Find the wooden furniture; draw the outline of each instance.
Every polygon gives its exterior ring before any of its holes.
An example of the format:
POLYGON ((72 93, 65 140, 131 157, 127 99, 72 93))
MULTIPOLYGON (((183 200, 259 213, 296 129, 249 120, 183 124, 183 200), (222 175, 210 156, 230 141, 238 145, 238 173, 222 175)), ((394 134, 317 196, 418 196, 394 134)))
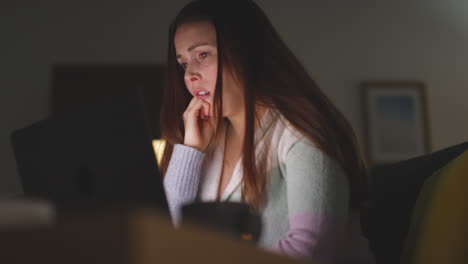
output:
POLYGON ((37 228, 10 230, 0 230, 0 258, 3 263, 65 263, 69 264, 78 263, 140 264, 153 263, 267 263, 271 264, 280 263, 300 263, 295 260, 265 252, 246 241, 239 240, 193 226, 186 226, 178 230, 174 230, 169 220, 153 209, 134 209, 125 211, 91 212, 70 215, 64 220, 53 225, 37 228))

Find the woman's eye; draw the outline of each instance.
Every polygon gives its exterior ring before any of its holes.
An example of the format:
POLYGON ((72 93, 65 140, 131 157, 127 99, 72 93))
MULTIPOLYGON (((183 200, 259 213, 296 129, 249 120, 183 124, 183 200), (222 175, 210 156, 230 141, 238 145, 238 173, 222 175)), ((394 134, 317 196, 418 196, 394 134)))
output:
POLYGON ((204 58, 208 57, 209 53, 207 52, 201 52, 203 53, 199 53, 201 54, 199 55, 201 59, 206 59, 204 58))
POLYGON ((188 64, 186 63, 181 63, 180 66, 184 69, 186 69, 188 66, 188 64))

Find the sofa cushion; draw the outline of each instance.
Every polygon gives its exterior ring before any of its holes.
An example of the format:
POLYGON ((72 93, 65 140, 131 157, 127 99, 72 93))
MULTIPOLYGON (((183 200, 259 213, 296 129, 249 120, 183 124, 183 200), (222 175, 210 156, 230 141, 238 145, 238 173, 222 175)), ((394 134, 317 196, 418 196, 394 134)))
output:
POLYGON ((458 263, 468 263, 468 195, 466 191, 468 184, 468 150, 435 173, 424 184, 414 208, 410 229, 407 236, 405 249, 402 258, 402 263, 414 264, 447 263, 457 264, 458 263))

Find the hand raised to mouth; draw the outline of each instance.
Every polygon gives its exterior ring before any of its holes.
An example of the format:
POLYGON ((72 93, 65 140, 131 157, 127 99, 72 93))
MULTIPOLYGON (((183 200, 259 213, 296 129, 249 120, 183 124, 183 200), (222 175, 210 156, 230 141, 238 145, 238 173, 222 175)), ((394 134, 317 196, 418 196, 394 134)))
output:
POLYGON ((210 114, 211 106, 208 102, 201 98, 195 95, 192 99, 183 115, 185 133, 184 138, 184 145, 192 147, 204 152, 213 138, 214 129, 215 127, 213 118, 210 114))

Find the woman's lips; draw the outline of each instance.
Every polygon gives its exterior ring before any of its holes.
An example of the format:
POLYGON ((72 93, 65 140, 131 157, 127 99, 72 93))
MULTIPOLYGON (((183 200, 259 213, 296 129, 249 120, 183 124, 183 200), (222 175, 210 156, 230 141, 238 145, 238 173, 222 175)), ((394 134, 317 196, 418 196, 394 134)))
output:
POLYGON ((205 90, 198 90, 194 92, 194 96, 195 96, 201 99, 206 99, 210 96, 210 92, 205 90))

